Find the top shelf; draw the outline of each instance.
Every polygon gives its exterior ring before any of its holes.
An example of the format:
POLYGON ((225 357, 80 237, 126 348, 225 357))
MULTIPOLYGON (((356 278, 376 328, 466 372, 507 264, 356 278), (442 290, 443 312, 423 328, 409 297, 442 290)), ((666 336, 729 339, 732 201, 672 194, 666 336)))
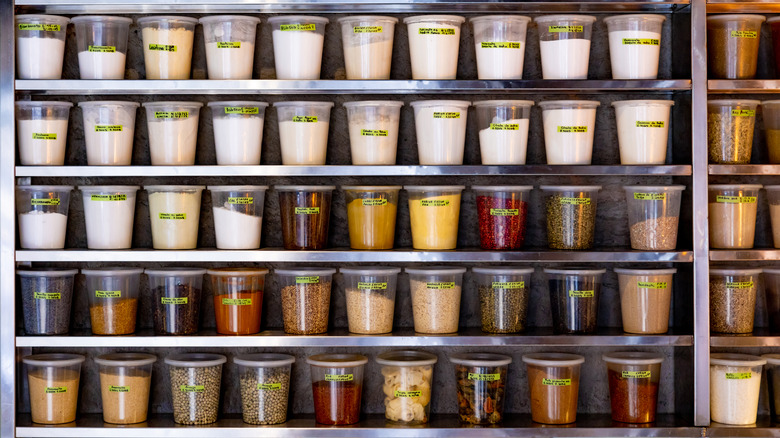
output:
POLYGON ((709 0, 707 4, 707 13, 775 13, 780 12, 780 3, 773 2, 751 1, 739 1, 735 2, 732 0, 718 1, 720 0, 709 0))

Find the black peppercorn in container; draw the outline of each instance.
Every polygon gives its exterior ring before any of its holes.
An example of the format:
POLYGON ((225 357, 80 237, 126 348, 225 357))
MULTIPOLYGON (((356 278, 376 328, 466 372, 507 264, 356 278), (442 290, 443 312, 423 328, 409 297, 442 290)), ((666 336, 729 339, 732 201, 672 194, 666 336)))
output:
POLYGON ((553 327, 556 334, 590 334, 596 331, 597 324, 598 302, 601 286, 601 279, 606 269, 576 268, 554 269, 546 268, 544 270, 548 280, 553 321, 553 327))
POLYGON ((207 269, 189 268, 171 268, 169 269, 148 269, 144 272, 149 278, 149 283, 153 301, 154 329, 156 335, 188 335, 197 334, 198 328, 203 276, 207 269))

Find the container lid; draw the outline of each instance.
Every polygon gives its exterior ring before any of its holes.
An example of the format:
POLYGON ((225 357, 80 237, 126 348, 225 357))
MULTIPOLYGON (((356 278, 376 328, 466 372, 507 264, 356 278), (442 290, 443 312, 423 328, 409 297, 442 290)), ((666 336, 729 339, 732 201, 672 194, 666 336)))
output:
POLYGON ((16 186, 17 190, 23 191, 34 192, 68 192, 73 190, 75 186, 55 185, 50 186, 44 185, 23 185, 21 186, 16 186))
POLYGON ((476 267, 472 268, 472 271, 477 274, 509 275, 526 275, 534 273, 534 268, 530 267, 522 267, 500 266, 496 267, 476 267))
POLYGON ((113 16, 99 15, 88 15, 86 16, 77 16, 72 18, 71 21, 74 24, 82 22, 111 22, 111 21, 128 24, 128 25, 132 23, 132 19, 124 17, 113 16))
POLYGON ((649 192, 658 191, 683 191, 686 187, 683 185, 656 186, 655 186, 628 185, 627 186, 623 186, 626 191, 651 191, 649 192))
POLYGON ((140 186, 78 186, 77 189, 85 193, 97 193, 108 192, 112 193, 121 192, 132 192, 134 193, 140 190, 140 186))
POLYGON ((543 185, 538 188, 544 191, 563 191, 567 192, 572 191, 580 191, 584 192, 597 191, 601 190, 602 186, 575 186, 553 185, 543 185))
POLYGON ((613 268, 614 272, 618 274, 635 275, 664 275, 675 274, 678 270, 675 268, 635 268, 613 268))
POLYGON ((21 277, 57 277, 72 276, 78 274, 78 269, 48 269, 44 270, 17 270, 16 273, 21 277))
POLYGON ((224 355, 208 353, 186 353, 182 354, 176 354, 165 357, 164 362, 169 365, 181 367, 210 367, 224 364, 227 360, 224 355))
POLYGON ((512 362, 512 358, 509 356, 499 354, 487 353, 463 353, 459 354, 454 354, 449 356, 449 360, 454 364, 463 365, 471 367, 485 367, 506 366, 512 362))
POLYGON ((736 366, 747 366, 749 367, 766 365, 766 359, 758 356, 744 354, 728 353, 715 353, 710 355, 710 364, 713 365, 736 366))
POLYGON ((461 191, 465 189, 465 186, 461 185, 453 185, 431 186, 421 186, 407 185, 403 187, 406 191, 415 192, 425 192, 434 191, 438 192, 445 191, 449 192, 452 191, 461 191))
POLYGON ((328 24, 330 19, 323 17, 316 16, 298 15, 285 15, 283 16, 276 16, 268 18, 268 23, 273 25, 274 24, 282 22, 313 22, 316 24, 328 24))
POLYGON ((169 277, 178 276, 191 276, 204 275, 207 271, 206 269, 198 268, 176 267, 175 268, 145 269, 144 274, 152 276, 165 276, 169 277))
POLYGON ((707 21, 742 21, 746 19, 765 21, 767 18, 761 15, 743 14, 725 14, 721 15, 711 15, 707 16, 707 21))
POLYGON ((192 101, 162 101, 160 102, 148 102, 142 103, 142 107, 155 108, 159 108, 177 106, 185 106, 201 108, 204 105, 200 102, 192 101))
POLYGON ((437 356, 433 354, 421 351, 407 350, 401 350, 397 351, 391 351, 379 354, 376 359, 376 362, 381 365, 396 366, 426 366, 435 364, 438 360, 437 356))
POLYGON ((755 275, 761 274, 763 272, 763 268, 710 268, 709 273, 713 275, 740 276, 755 275))
POLYGON ((54 15, 34 14, 20 14, 15 16, 16 23, 23 22, 58 22, 61 24, 68 24, 71 20, 67 17, 54 15))
POLYGON ((471 105, 471 101, 455 100, 420 100, 409 103, 413 108, 417 107, 444 106, 455 106, 464 109, 471 105))
MULTIPOLYGON (((486 100, 482 101, 476 101, 471 104, 475 107, 485 107, 483 106, 496 107, 517 106, 528 107, 533 106, 535 103, 529 100, 486 100)), ((477 18, 483 18, 482 16, 477 18)), ((474 21, 474 19, 471 20, 474 21)))
POLYGON ((478 185, 470 187, 474 191, 499 192, 527 192, 533 189, 533 186, 529 185, 523 186, 491 186, 478 185))
POLYGON ((757 100, 741 99, 721 99, 717 100, 708 100, 708 106, 730 106, 735 105, 737 106, 742 105, 754 105, 756 106, 761 104, 761 102, 757 100))
MULTIPOLYGON (((637 106, 641 107, 648 106, 662 106, 671 107, 676 103, 672 100, 624 100, 622 101, 617 101, 610 103, 614 107, 620 107, 624 106, 633 107, 637 106)), ((610 17, 604 20, 606 21, 610 18, 618 18, 616 17, 610 17)))
MULTIPOLYGON (((398 101, 376 100, 370 100, 368 101, 356 101, 344 102, 343 106, 347 108, 360 107, 368 106, 370 107, 379 106, 402 107, 405 103, 398 101)), ((350 16, 346 18, 351 18, 350 16)))
POLYGON ((404 18, 403 21, 404 24, 411 24, 419 22, 434 22, 451 21, 458 24, 465 22, 465 18, 461 16, 451 15, 420 15, 416 16, 412 16, 404 18))
POLYGON ((293 106, 306 107, 324 107, 331 108, 334 106, 334 102, 313 101, 288 101, 284 102, 274 102, 273 105, 275 107, 289 107, 293 106))
POLYGON ((469 22, 472 23, 482 21, 488 21, 492 22, 499 21, 521 21, 527 23, 531 21, 530 17, 519 15, 489 15, 485 16, 481 16, 469 18, 469 22))
POLYGON ((94 269, 82 269, 81 273, 87 276, 122 276, 139 275, 144 272, 144 268, 136 268, 114 267, 106 267, 108 268, 94 269))
POLYGON ((18 107, 42 107, 46 106, 57 107, 73 107, 73 103, 69 102, 53 101, 16 101, 15 104, 18 107))
POLYGON ((233 362, 238 365, 249 367, 262 368, 270 368, 290 365, 296 361, 295 357, 287 354, 269 353, 257 353, 255 354, 245 354, 234 357, 233 362))
POLYGON ((776 275, 780 274, 780 269, 776 268, 763 268, 763 273, 765 274, 776 275))
POLYGON ((258 24, 262 21, 258 18, 253 16, 239 15, 214 15, 210 16, 201 17, 199 20, 200 23, 223 22, 228 21, 241 20, 252 21, 256 24, 258 24))
POLYGON ((665 360, 661 354, 642 352, 616 352, 614 353, 603 354, 602 358, 605 362, 614 363, 625 365, 649 365, 661 363, 665 360))
POLYGON ((438 266, 425 266, 427 267, 413 268, 406 267, 405 270, 408 274, 419 275, 445 275, 462 274, 466 272, 466 268, 462 267, 438 266))
POLYGON ((136 102, 126 101, 86 101, 82 102, 78 102, 78 106, 83 108, 84 107, 109 106, 131 106, 135 108, 140 107, 140 103, 136 102))
POLYGON ((402 189, 402 186, 363 186, 347 185, 345 186, 341 186, 342 189, 346 191, 368 191, 372 192, 377 191, 396 191, 402 189))
POLYGON ((275 274, 279 275, 296 276, 323 276, 332 275, 336 273, 336 269, 332 268, 322 267, 293 267, 286 269, 274 269, 275 274))
POLYGON ((138 26, 146 23, 163 21, 176 22, 181 22, 189 24, 198 24, 198 19, 191 17, 185 16, 181 16, 164 15, 160 16, 147 16, 137 19, 138 26))
POLYGON ((562 21, 583 21, 592 23, 596 21, 596 17, 592 16, 584 15, 547 15, 534 18, 535 23, 544 23, 562 21))
POLYGON ((708 186, 710 190, 760 190, 763 186, 759 184, 712 184, 708 186))
POLYGON ((766 360, 768 364, 775 365, 780 365, 780 354, 764 354, 760 357, 766 360))
POLYGON ((336 187, 332 185, 281 185, 277 186, 273 186, 276 191, 309 191, 322 192, 335 190, 336 187))
POLYGON ((212 276, 227 277, 240 277, 256 275, 265 275, 270 271, 265 268, 215 268, 207 270, 207 274, 212 276))
POLYGON ((189 185, 149 185, 143 187, 145 191, 164 192, 171 192, 194 191, 201 191, 205 189, 205 186, 189 185))
POLYGON ((767 23, 773 23, 779 21, 780 21, 780 16, 776 16, 767 19, 767 23))
POLYGON ((557 100, 555 101, 543 101, 538 103, 542 110, 549 109, 561 108, 576 107, 583 107, 587 109, 591 109, 596 108, 600 106, 600 101, 576 100, 557 100))
MULTIPOLYGON (((763 187, 763 188, 768 191, 773 191, 780 190, 780 185, 767 185, 763 187)), ((780 101, 778 101, 779 102, 780 104, 780 101)), ((779 16, 778 18, 780 18, 779 16)))
POLYGON ((57 367, 66 367, 80 364, 85 361, 85 357, 83 355, 62 353, 51 353, 47 354, 39 354, 23 357, 22 361, 28 365, 46 367, 54 366, 57 367))
POLYGON ((264 191, 268 190, 269 186, 259 185, 246 185, 240 186, 208 186, 207 189, 212 192, 241 192, 260 191, 264 191))
POLYGON ((93 360, 99 365, 125 367, 144 366, 157 362, 157 356, 151 354, 141 353, 113 353, 99 356, 93 360))
POLYGON ((212 102, 208 102, 206 106, 211 107, 256 107, 263 110, 269 106, 269 103, 260 101, 214 101, 212 102))
POLYGON ((625 15, 621 15, 606 17, 603 21, 608 24, 613 22, 634 21, 648 21, 665 22, 666 17, 662 15, 650 14, 629 14, 625 15))
POLYGON ((340 268, 339 270, 341 274, 370 276, 375 275, 393 275, 398 274, 401 270, 401 268, 395 267, 367 267, 365 268, 340 268))
POLYGON ((368 362, 368 358, 365 356, 357 354, 333 354, 328 353, 324 354, 320 354, 311 356, 306 359, 307 363, 314 366, 337 368, 345 368, 361 366, 368 362))
POLYGON ((339 23, 363 21, 390 21, 394 24, 398 22, 398 18, 389 16, 383 16, 361 15, 356 16, 351 16, 339 18, 337 21, 339 23))
POLYGON ((544 272, 548 274, 567 275, 596 275, 603 274, 607 271, 604 268, 600 269, 576 267, 572 267, 570 268, 544 268, 544 272))
POLYGON ((523 355, 522 359, 525 363, 538 366, 551 367, 562 367, 578 365, 584 363, 584 357, 576 354, 562 353, 538 353, 534 354, 523 355))

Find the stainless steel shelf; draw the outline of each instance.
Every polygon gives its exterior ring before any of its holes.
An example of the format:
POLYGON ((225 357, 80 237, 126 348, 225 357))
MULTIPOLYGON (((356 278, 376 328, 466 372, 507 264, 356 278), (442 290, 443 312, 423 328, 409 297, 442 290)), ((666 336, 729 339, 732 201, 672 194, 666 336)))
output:
POLYGON ((713 334, 710 339, 710 343, 711 347, 722 347, 726 348, 737 347, 780 347, 780 335, 771 333, 767 328, 756 328, 753 333, 746 335, 737 335, 713 334))
POLYGON ((364 94, 446 94, 454 92, 465 94, 553 93, 578 94, 599 93, 604 91, 623 92, 635 91, 668 93, 675 91, 687 91, 691 89, 691 80, 522 80, 516 81, 486 80, 454 80, 450 81, 384 80, 369 81, 353 80, 315 80, 305 81, 283 80, 53 80, 16 80, 16 90, 45 95, 96 95, 119 94, 155 95, 162 94, 219 95, 230 94, 261 95, 364 94))
POLYGON ((517 347, 530 346, 666 346, 684 347, 693 345, 693 335, 671 333, 647 336, 626 334, 619 328, 601 328, 596 335, 555 335, 551 328, 533 328, 522 334, 506 335, 492 335, 484 333, 478 328, 466 328, 456 334, 440 335, 417 334, 411 329, 402 329, 386 335, 355 335, 344 329, 334 330, 327 334, 306 336, 288 335, 279 330, 269 330, 253 336, 220 336, 213 330, 202 331, 196 336, 155 336, 151 330, 145 330, 131 336, 93 336, 89 331, 72 333, 68 336, 16 336, 16 347, 89 348, 105 347, 142 348, 187 347, 199 348, 274 347, 294 348, 299 347, 408 347, 513 346, 517 347))
POLYGON ((689 251, 655 252, 629 251, 624 250, 572 251, 532 250, 512 252, 496 252, 476 250, 438 251, 393 250, 383 251, 354 251, 343 249, 338 249, 315 251, 290 251, 278 249, 266 249, 243 251, 205 249, 182 251, 166 251, 142 249, 114 251, 72 249, 68 250, 16 250, 16 262, 124 262, 225 263, 229 262, 284 263, 290 262, 301 263, 339 263, 343 262, 366 263, 386 262, 391 263, 466 263, 489 262, 610 262, 620 263, 635 262, 670 262, 687 263, 693 261, 693 253, 689 251))
POLYGON ((748 426, 734 426, 716 423, 713 422, 707 429, 707 437, 718 438, 735 438, 752 437, 761 438, 780 437, 780 425, 771 421, 770 416, 759 416, 755 424, 748 426))
POLYGON ((714 249, 709 252, 711 261, 775 261, 780 260, 780 250, 774 249, 756 249, 734 250, 720 250, 714 249))
MULTIPOLYGON (((780 92, 780 80, 708 80, 708 90, 711 93, 726 94, 753 94, 776 93, 780 92)), ((749 12, 746 10, 742 10, 740 6, 740 12, 749 12)), ((780 3, 775 4, 780 6, 780 3)))
POLYGON ((194 436, 201 438, 254 438, 277 437, 292 438, 341 437, 408 437, 423 438, 467 436, 471 438, 512 437, 661 437, 704 437, 704 429, 673 415, 659 415, 654 423, 635 427, 612 422, 610 416, 601 414, 579 415, 576 423, 556 427, 534 423, 528 414, 507 414, 500 427, 473 427, 461 425, 456 415, 432 415, 430 423, 424 426, 412 427, 399 427, 386 422, 383 415, 364 416, 364 420, 356 425, 337 427, 316 424, 312 416, 298 416, 284 424, 273 426, 257 426, 246 424, 236 416, 229 416, 213 424, 202 426, 182 426, 174 423, 171 415, 157 415, 138 425, 118 426, 103 423, 101 414, 81 415, 75 423, 55 427, 31 424, 29 415, 18 415, 17 420, 16 436, 20 438, 44 437, 51 438, 95 438, 109 435, 113 438, 132 438, 175 437, 190 438, 194 436))
POLYGON ((230 166, 199 165, 195 166, 16 166, 16 177, 156 177, 179 176, 230 177, 263 176, 455 176, 500 176, 504 175, 537 176, 553 175, 560 176, 691 176, 691 165, 637 166, 559 166, 537 165, 513 166, 475 166, 471 165, 451 166, 423 166, 409 165, 387 166, 354 166, 350 165, 304 166, 267 165, 253 166, 230 166))
POLYGON ((707 4, 707 13, 776 13, 780 12, 780 3, 774 2, 751 1, 739 2, 735 2, 731 0, 724 1, 710 0, 707 4))
POLYGON ((709 175, 776 175, 780 176, 780 165, 709 165, 709 175))

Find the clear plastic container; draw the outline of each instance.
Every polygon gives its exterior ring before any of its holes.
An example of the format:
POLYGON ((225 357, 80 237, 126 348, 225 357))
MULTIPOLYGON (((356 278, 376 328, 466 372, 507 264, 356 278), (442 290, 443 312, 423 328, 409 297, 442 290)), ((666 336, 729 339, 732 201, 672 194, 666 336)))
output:
POLYGON ((768 362, 761 357, 743 354, 716 353, 710 355, 710 414, 713 422, 734 425, 749 425, 756 422, 761 381, 762 366, 768 362))
POLYGON ((634 352, 603 354, 602 359, 606 362, 613 421, 625 423, 650 423, 655 421, 657 405, 659 383, 661 376, 661 366, 664 358, 661 354, 634 352))
POLYGON ((88 298, 92 333, 98 335, 123 335, 135 333, 136 327, 136 320, 139 298, 140 275, 144 270, 139 268, 105 268, 101 269, 83 269, 82 273, 86 276, 86 290, 88 298))
POLYGON ((522 361, 526 363, 527 371, 532 420, 537 423, 548 424, 570 424, 576 421, 581 366, 584 361, 584 357, 576 354, 558 353, 536 353, 522 356, 522 361))
POLYGON ((682 192, 686 189, 684 185, 674 185, 672 186, 624 186, 626 197, 631 245, 633 250, 667 251, 676 249, 682 192))
POLYGON ((750 333, 753 331, 757 291, 760 281, 761 268, 733 269, 711 268, 709 278, 710 314, 710 322, 711 330, 717 333, 740 334, 750 333))
POLYGON ((268 425, 285 423, 287 419, 288 401, 291 383, 291 369, 296 357, 285 354, 263 353, 247 354, 234 357, 233 362, 238 365, 243 417, 243 422, 250 424, 268 425))
POLYGON ((203 275, 208 271, 204 269, 192 268, 168 268, 166 269, 146 269, 145 273, 149 280, 149 286, 152 299, 152 307, 155 335, 192 335, 198 333, 199 316, 201 303, 203 275))
POLYGON ((724 249, 738 249, 753 248, 757 213, 757 197, 762 185, 727 185, 718 184, 709 186, 708 191, 709 235, 709 243, 711 248, 724 249))
POLYGON ((77 188, 82 192, 84 211, 84 220, 86 225, 87 245, 89 249, 129 249, 132 245, 133 226, 135 213, 136 194, 140 187, 136 186, 81 186, 77 188))
POLYGON ((268 269, 262 268, 219 268, 207 270, 207 274, 211 277, 212 283, 213 301, 216 318, 216 329, 218 334, 233 335, 248 335, 260 333, 265 279, 268 269))
POLYGON ((469 21, 473 29, 478 75, 479 80, 501 79, 505 80, 514 79, 522 79, 526 41, 526 30, 531 18, 518 15, 490 15, 470 18, 469 21))
POLYGON ((628 100, 611 102, 615 109, 621 165, 663 165, 666 161, 670 122, 670 110, 674 104, 674 100, 628 100))
POLYGON ((773 246, 776 248, 780 248, 780 186, 776 185, 771 185, 763 187, 766 189, 770 216, 773 241, 773 246))
POLYGON ((393 48, 394 30, 398 19, 394 17, 382 16, 350 16, 337 19, 341 29, 347 80, 373 80, 390 79, 390 73, 393 48))
POLYGON ((774 333, 780 333, 780 269, 763 268, 763 272, 766 300, 766 304, 770 330, 774 333))
POLYGON ((780 19, 777 17, 770 17, 767 21, 767 23, 771 29, 772 43, 775 61, 776 71, 780 71, 780 19))
POLYGON ((382 353, 377 356, 376 361, 381 367, 381 373, 384 379, 383 389, 386 420, 400 425, 418 425, 427 423, 430 418, 433 370, 434 366, 438 360, 437 355, 420 351, 402 350, 382 353))
POLYGON ((375 250, 392 249, 394 242, 397 209, 398 205, 398 193, 402 186, 342 186, 346 196, 347 212, 351 249, 375 250))
POLYGON ((613 79, 656 79, 658 73, 662 28, 666 17, 662 15, 635 14, 608 17, 604 19, 608 32, 610 55, 613 79))
POLYGON ((461 194, 466 186, 403 186, 409 193, 409 204, 413 249, 444 250, 455 249, 457 245, 458 225, 460 212, 461 194))
POLYGON ((591 249, 594 244, 595 227, 598 196, 601 186, 543 186, 539 188, 544 192, 546 213, 548 247, 552 249, 566 249, 570 250, 591 249))
POLYGON ((710 100, 707 107, 708 123, 708 140, 709 162, 717 164, 749 164, 751 160, 755 122, 756 110, 760 102, 756 100, 710 100))
POLYGON ((551 101, 539 102, 542 112, 546 157, 548 165, 590 165, 592 160, 594 134, 597 108, 601 105, 596 101, 566 100, 564 101, 551 101))
POLYGON ((292 267, 288 269, 276 269, 275 272, 281 293, 282 313, 285 333, 301 335, 319 334, 327 332, 328 326, 332 278, 337 269, 323 268, 292 267))
POLYGON ((543 79, 587 79, 592 30, 596 17, 584 15, 549 15, 536 17, 534 20, 538 27, 541 56, 543 79))
POLYGON ((211 194, 216 240, 216 248, 221 249, 256 249, 260 248, 265 195, 268 186, 207 186, 211 194))
POLYGON ((414 110, 419 165, 459 165, 463 164, 467 118, 470 102, 457 100, 421 100, 410 103, 414 110))
POLYGON ((296 101, 278 102, 273 104, 277 110, 278 126, 283 165, 326 165, 326 157, 331 108, 335 105, 332 102, 296 101))
POLYGON ((339 272, 343 275, 345 291, 348 323, 350 332, 361 334, 383 334, 392 332, 396 293, 397 279, 400 268, 390 267, 368 267, 364 268, 341 268, 339 272))
POLYGON ((522 165, 526 163, 529 124, 531 107, 534 105, 533 101, 515 100, 491 100, 472 102, 476 113, 482 165, 522 165))
POLYGON ((777 422, 780 417, 780 354, 765 354, 760 357, 766 360, 765 370, 767 378, 768 399, 770 408, 770 413, 774 422, 777 422))
POLYGON ((198 21, 202 24, 206 48, 206 55, 208 75, 209 79, 224 80, 252 80, 257 26, 262 22, 257 17, 237 15, 217 15, 203 17, 198 21))
POLYGON ((202 353, 187 353, 171 355, 165 358, 164 362, 169 366, 174 421, 179 424, 192 425, 210 424, 216 422, 218 417, 221 385, 222 366, 226 361, 226 357, 218 354, 202 353))
POLYGON ((360 409, 363 383, 364 367, 368 360, 366 356, 355 354, 321 354, 308 357, 306 362, 311 365, 311 374, 314 406, 316 422, 327 425, 347 425, 357 423, 360 418, 360 409))
POLYGON ((152 240, 154 249, 193 249, 197 248, 197 242, 201 203, 201 197, 204 186, 144 186, 148 194, 148 202, 151 221, 152 240))
POLYGON ((141 104, 135 102, 113 101, 89 101, 79 103, 83 114, 83 123, 88 165, 131 165, 132 156, 136 110, 141 104))
POLYGON ((534 268, 512 267, 476 267, 472 269, 479 297, 482 326, 482 331, 488 333, 518 333, 525 330, 531 292, 531 279, 534 268))
POLYGON ((319 80, 321 68, 325 27, 329 22, 328 18, 312 16, 276 16, 268 18, 268 24, 272 30, 276 75, 276 79, 301 80, 319 80))
POLYGON ((753 79, 756 74, 761 27, 766 18, 761 15, 733 14, 729 15, 708 15, 707 20, 707 37, 708 71, 713 79, 753 79))
POLYGON ((328 239, 329 221, 332 197, 332 192, 336 186, 275 186, 275 190, 278 192, 284 248, 288 250, 315 250, 327 248, 328 239))
POLYGON ((573 268, 544 268, 548 283, 553 323, 553 329, 556 334, 593 334, 597 329, 599 301, 602 279, 605 269, 582 268, 571 267, 573 268))
POLYGON ((63 424, 75 421, 78 402, 78 397, 81 366, 85 359, 82 355, 72 354, 52 353, 50 354, 39 354, 23 357, 22 361, 27 367, 29 397, 30 401, 32 422, 40 424, 63 424))
POLYGON ((77 16, 70 19, 75 28, 80 77, 82 79, 124 80, 129 30, 132 20, 128 18, 115 16, 77 16))
POLYGON ((461 26, 465 21, 465 17, 450 15, 423 15, 406 17, 403 21, 407 26, 412 73, 412 80, 456 80, 458 61, 461 26))
POLYGON ((77 269, 49 269, 45 270, 17 270, 25 333, 29 335, 63 335, 68 333, 74 284, 74 276, 78 273, 77 269))
MULTIPOLYGON (((780 164, 780 100, 774 100, 761 102, 761 106, 763 110, 763 118, 768 154, 769 164, 780 164)), ((780 28, 777 32, 772 32, 778 34, 778 39, 780 39, 780 28)))
POLYGON ((61 80, 67 27, 71 20, 65 16, 21 14, 15 16, 16 30, 16 62, 18 79, 45 79, 61 80))
POLYGON ((533 186, 473 186, 472 189, 476 195, 478 222, 481 248, 487 250, 514 250, 522 248, 525 240, 529 196, 533 186))
POLYGON ((153 364, 157 361, 157 357, 151 354, 137 353, 115 353, 98 356, 94 360, 98 366, 100 377, 100 389, 102 400, 103 416, 104 422, 114 424, 132 424, 145 422, 147 418, 153 364))
POLYGON ((221 101, 219 102, 209 102, 208 106, 212 112, 212 117, 216 155, 216 161, 218 165, 260 165, 261 157, 265 110, 269 103, 253 101, 221 101))
POLYGON ((16 186, 16 209, 19 231, 19 244, 22 249, 64 249, 65 243, 70 196, 73 186, 16 186))
POLYGON ((182 16, 145 16, 137 20, 138 26, 141 30, 146 74, 146 79, 156 79, 185 80, 190 79, 190 74, 193 48, 194 32, 198 19, 182 16))
POLYGON ((196 148, 198 131, 199 115, 202 103, 198 102, 170 102, 149 102, 141 104, 146 110, 149 144, 152 165, 165 165, 178 166, 195 164, 196 148))
POLYGON ((70 110, 73 104, 69 102, 47 101, 17 101, 15 105, 16 133, 20 164, 44 166, 64 165, 69 116, 70 110))
POLYGON ((507 397, 506 390, 508 365, 512 362, 512 357, 503 355, 487 353, 464 353, 462 354, 453 354, 449 358, 455 367, 455 376, 457 383, 457 392, 460 422, 475 425, 492 425, 502 422, 504 401, 507 397))
POLYGON ((623 329, 626 333, 639 334, 662 334, 668 332, 673 279, 673 275, 678 271, 674 268, 652 269, 638 268, 634 269, 616 268, 614 270, 618 277, 622 313, 623 329))
POLYGON ((467 268, 435 266, 433 267, 405 268, 409 276, 414 326, 415 332, 437 334, 454 333, 458 332, 463 275, 467 268))
POLYGON ((403 102, 391 101, 355 101, 343 103, 347 111, 349 127, 351 157, 353 165, 395 165, 398 141, 400 112, 403 102))

